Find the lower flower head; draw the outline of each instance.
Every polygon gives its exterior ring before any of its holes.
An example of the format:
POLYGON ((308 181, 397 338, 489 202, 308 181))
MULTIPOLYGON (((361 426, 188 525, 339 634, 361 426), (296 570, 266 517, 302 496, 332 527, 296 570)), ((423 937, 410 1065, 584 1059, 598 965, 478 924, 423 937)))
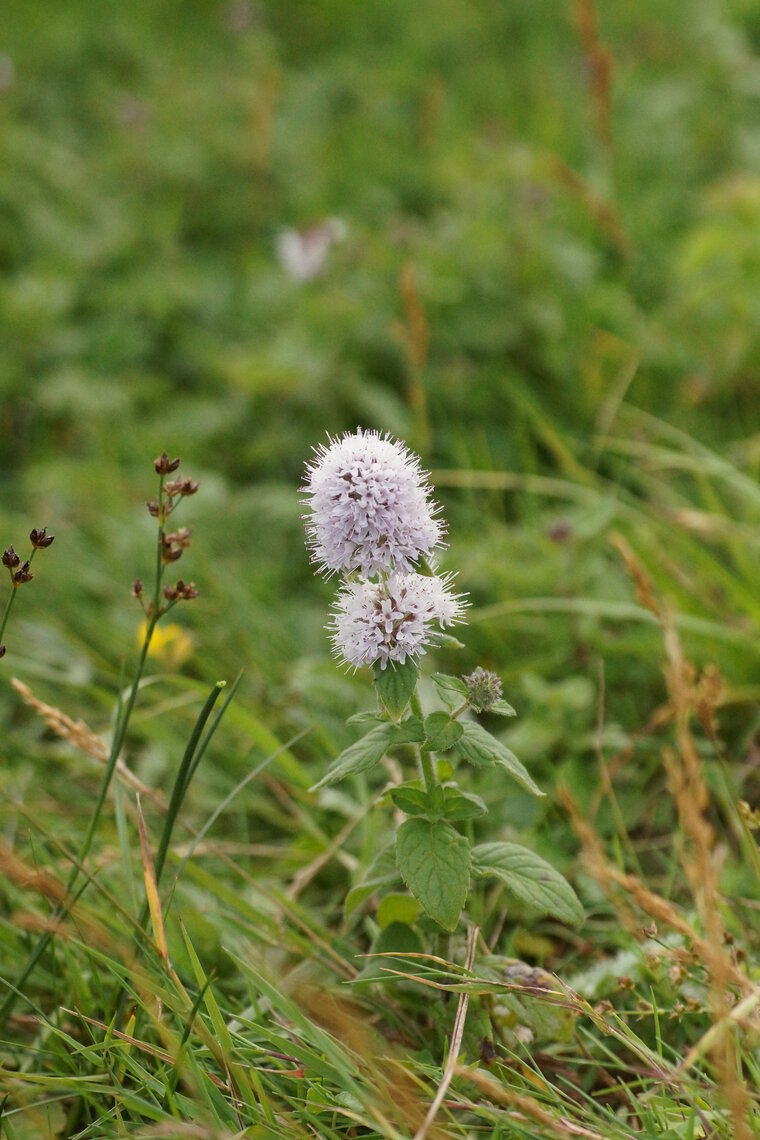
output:
POLYGON ((394 573, 377 582, 361 580, 346 584, 339 594, 330 627, 334 653, 346 663, 355 667, 379 663, 384 670, 389 661, 403 663, 409 657, 415 658, 424 654, 428 645, 435 644, 444 628, 462 620, 466 602, 463 595, 451 591, 451 576, 425 576, 414 573, 394 573))

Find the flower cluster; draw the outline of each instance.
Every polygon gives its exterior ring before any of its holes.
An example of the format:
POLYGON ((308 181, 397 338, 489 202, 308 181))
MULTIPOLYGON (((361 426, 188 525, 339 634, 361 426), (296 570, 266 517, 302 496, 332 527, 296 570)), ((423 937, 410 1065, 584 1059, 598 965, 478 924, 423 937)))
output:
POLYGON ((445 534, 439 506, 432 501, 432 491, 418 459, 404 444, 376 432, 359 429, 318 448, 314 461, 307 466, 305 483, 301 490, 309 513, 305 516, 307 539, 313 561, 326 576, 336 573, 347 575, 337 597, 329 629, 336 655, 353 667, 378 663, 383 670, 389 662, 400 662, 422 655, 444 628, 462 619, 465 600, 451 590, 452 576, 422 575, 415 568, 423 559, 429 563, 445 534))
POLYGON ((444 529, 439 519, 440 507, 431 502, 431 490, 418 459, 401 443, 375 432, 358 430, 317 449, 315 461, 307 467, 307 476, 302 492, 311 511, 306 527, 312 558, 323 573, 358 571, 366 577, 381 571, 410 570, 419 556, 428 556, 440 545, 444 529))
POLYGON ((19 587, 31 581, 34 577, 30 569, 32 559, 37 551, 46 549, 53 543, 55 535, 47 535, 47 528, 33 528, 30 533, 29 538, 32 548, 28 558, 23 561, 11 544, 2 554, 0 560, 9 572, 11 587, 11 594, 0 622, 0 659, 6 654, 6 646, 1 643, 15 594, 19 587))
MULTIPOLYGON (((184 526, 167 533, 166 526, 168 518, 184 498, 195 494, 199 487, 198 482, 187 478, 166 479, 167 475, 173 475, 180 466, 180 457, 170 459, 166 451, 154 460, 154 470, 160 477, 159 493, 157 498, 146 503, 149 515, 158 520, 158 543, 161 568, 180 559, 190 545, 192 530, 184 526)), ((144 585, 140 577, 133 581, 131 593, 141 604, 147 620, 155 613, 161 618, 177 601, 194 600, 199 594, 193 582, 185 583, 181 578, 173 586, 166 584, 160 590, 160 581, 156 586, 152 601, 146 601, 144 595, 144 585), (162 592, 164 602, 159 601, 162 592)))

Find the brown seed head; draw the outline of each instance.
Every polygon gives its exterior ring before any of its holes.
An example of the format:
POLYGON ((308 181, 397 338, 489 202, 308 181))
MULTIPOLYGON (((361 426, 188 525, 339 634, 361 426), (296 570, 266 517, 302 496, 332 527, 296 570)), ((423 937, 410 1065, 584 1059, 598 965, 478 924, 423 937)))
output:
POLYGON ((158 458, 154 460, 154 465, 156 472, 160 475, 164 475, 176 471, 180 463, 180 457, 169 460, 166 450, 158 458))
POLYGON ((16 586, 23 584, 32 580, 33 576, 29 571, 30 564, 27 559, 13 575, 13 581, 16 586))
POLYGON ((164 564, 176 561, 182 556, 183 548, 178 544, 174 543, 170 540, 170 536, 164 536, 161 545, 161 559, 164 564))
POLYGON ((164 492, 167 496, 172 497, 179 495, 187 496, 195 494, 199 487, 199 483, 190 479, 178 479, 169 481, 164 484, 164 492))
POLYGON ((4 657, 4 656, 6 652, 6 646, 4 645, 0 645, 0 658, 4 657))
POLYGON ((159 505, 157 500, 153 500, 146 503, 147 508, 149 513, 152 517, 157 518, 159 514, 159 505))
POLYGON ((191 600, 198 597, 198 592, 193 582, 187 584, 181 579, 179 579, 176 584, 175 589, 179 600, 191 600))
POLYGON ((54 540, 55 535, 47 535, 45 526, 39 530, 35 528, 30 533, 30 540, 34 549, 43 549, 50 546, 54 540))
POLYGON ((131 592, 133 597, 137 598, 141 598, 143 594, 143 583, 140 578, 136 578, 133 583, 131 592))
POLYGON ((165 536, 165 541, 171 544, 180 546, 182 549, 186 549, 190 544, 190 540, 192 532, 191 529, 184 527, 165 536))
POLYGON ((2 555, 2 562, 7 568, 12 569, 16 567, 20 564, 20 559, 14 550, 13 546, 9 546, 2 555))

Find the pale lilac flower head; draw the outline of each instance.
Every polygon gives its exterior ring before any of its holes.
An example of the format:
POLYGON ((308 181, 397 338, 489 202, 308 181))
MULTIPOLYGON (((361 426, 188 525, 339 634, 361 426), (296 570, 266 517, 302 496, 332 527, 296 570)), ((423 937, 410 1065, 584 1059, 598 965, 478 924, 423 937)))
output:
POLYGON ((330 627, 334 653, 346 663, 355 667, 379 663, 384 670, 389 662, 404 663, 407 657, 417 658, 425 653, 427 646, 435 643, 444 628, 461 621, 466 604, 463 596, 451 591, 451 576, 429 577, 414 573, 394 573, 376 582, 358 580, 346 583, 338 596, 330 627))
POLYGON ((304 485, 301 489, 310 512, 305 516, 307 537, 313 558, 322 573, 360 571, 365 577, 382 572, 411 570, 418 557, 429 557, 442 540, 444 526, 438 516, 440 509, 431 499, 431 489, 418 459, 402 442, 360 428, 317 448, 315 459, 307 467, 304 485))

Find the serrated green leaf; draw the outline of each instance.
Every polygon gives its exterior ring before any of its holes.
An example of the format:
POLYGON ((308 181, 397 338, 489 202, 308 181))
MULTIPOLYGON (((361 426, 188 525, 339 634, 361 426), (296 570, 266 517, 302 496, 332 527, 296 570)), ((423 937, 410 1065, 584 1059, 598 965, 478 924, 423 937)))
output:
POLYGON ((574 925, 581 923, 584 916, 583 908, 569 883, 550 864, 528 849, 516 844, 503 842, 494 842, 477 845, 472 851, 472 873, 476 878, 495 877, 501 880, 515 895, 538 911, 574 925))
POLYGON ((441 820, 432 822, 418 817, 404 822, 398 830, 396 840, 396 855, 398 867, 405 883, 427 914, 446 930, 453 931, 456 927, 469 890, 471 853, 469 843, 448 824, 441 820))
POLYGON ((515 710, 505 699, 499 699, 487 708, 487 712, 506 717, 513 717, 517 715, 515 710))
POLYGON ((454 791, 446 796, 443 814, 449 821, 461 821, 480 817, 488 813, 486 803, 478 796, 458 791, 454 791))
POLYGON ((346 725, 368 726, 372 726, 384 723, 381 717, 374 713, 368 711, 364 711, 353 715, 346 720, 346 725))
POLYGON ((395 922, 411 925, 416 921, 420 911, 420 904, 412 895, 393 893, 383 898, 377 909, 377 920, 382 929, 395 922))
POLYGON ((392 744, 397 745, 407 743, 418 743, 423 741, 425 737, 423 722, 417 717, 409 717, 399 724, 390 725, 392 744))
POLYGON ((427 814, 430 808, 429 798, 426 791, 420 788, 402 785, 391 789, 389 795, 394 805, 409 816, 427 814))
POLYGON ((389 724, 380 724, 342 752, 328 769, 322 779, 315 784, 311 790, 316 790, 337 782, 347 776, 369 770, 379 762, 391 744, 393 726, 389 724))
POLYGON ((467 700, 467 691, 466 686, 460 678, 440 673, 435 673, 430 677, 436 688, 438 695, 450 708, 455 709, 462 705, 467 700))
POLYGON ((374 676, 375 684, 380 703, 394 721, 399 721, 406 710, 419 678, 419 667, 410 657, 403 664, 395 663, 383 669, 375 665, 374 676))
POLYGON ((467 722, 463 724, 464 733, 454 746, 458 754, 477 767, 501 766, 520 784, 528 791, 537 796, 546 794, 540 790, 524 767, 511 751, 476 722, 467 722))
POLYGON ((421 742, 424 738, 424 728, 419 718, 411 717, 398 726, 387 722, 378 725, 339 755, 322 778, 310 789, 314 791, 335 783, 349 775, 353 775, 370 769, 376 765, 391 746, 411 742, 421 742))
POLYGON ((425 718, 424 725, 426 739, 423 749, 433 751, 448 751, 463 734, 463 728, 460 722, 451 718, 446 712, 437 711, 425 718))

